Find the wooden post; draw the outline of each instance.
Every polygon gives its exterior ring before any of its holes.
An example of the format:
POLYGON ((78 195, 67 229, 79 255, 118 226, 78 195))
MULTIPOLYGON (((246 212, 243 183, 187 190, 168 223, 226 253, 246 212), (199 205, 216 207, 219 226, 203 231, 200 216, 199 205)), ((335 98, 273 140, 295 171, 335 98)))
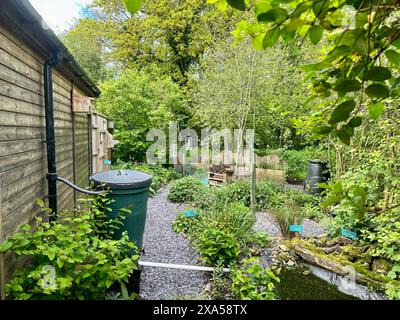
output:
POLYGON ((290 239, 296 238, 300 238, 300 233, 298 232, 290 232, 290 239))
MULTIPOLYGON (((75 115, 73 110, 74 110, 74 83, 75 82, 71 81, 71 88, 72 86, 70 98, 71 98, 71 105, 72 125, 72 155, 73 159, 72 163, 73 171, 73 183, 77 185, 76 172, 76 160, 77 156, 76 151, 76 138, 75 115)), ((77 191, 73 189, 74 199, 74 207, 77 203, 77 191)))

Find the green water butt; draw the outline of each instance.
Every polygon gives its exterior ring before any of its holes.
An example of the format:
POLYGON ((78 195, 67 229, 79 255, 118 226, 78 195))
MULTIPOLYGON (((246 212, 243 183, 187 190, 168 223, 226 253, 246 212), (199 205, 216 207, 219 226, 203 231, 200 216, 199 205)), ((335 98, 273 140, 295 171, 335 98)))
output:
POLYGON ((107 197, 112 201, 110 205, 111 212, 106 212, 109 218, 114 219, 124 213, 125 219, 119 229, 115 233, 115 238, 119 239, 123 232, 127 231, 130 240, 136 244, 140 248, 142 248, 143 242, 143 236, 145 227, 147 211, 147 206, 150 186, 152 182, 152 177, 146 173, 130 170, 114 170, 106 172, 101 172, 97 173, 91 177, 91 181, 93 181, 97 187, 102 187, 108 190, 107 197), (127 213, 121 211, 122 208, 127 209, 127 213))
POLYGON ((129 213, 125 214, 125 219, 122 226, 115 232, 115 236, 118 240, 124 231, 128 232, 129 239, 133 242, 141 249, 143 242, 143 237, 147 213, 147 205, 149 192, 148 188, 140 188, 142 189, 124 190, 112 190, 108 195, 113 201, 110 206, 112 212, 107 214, 109 218, 113 219, 117 218, 120 213, 120 209, 124 208, 129 210, 129 213))

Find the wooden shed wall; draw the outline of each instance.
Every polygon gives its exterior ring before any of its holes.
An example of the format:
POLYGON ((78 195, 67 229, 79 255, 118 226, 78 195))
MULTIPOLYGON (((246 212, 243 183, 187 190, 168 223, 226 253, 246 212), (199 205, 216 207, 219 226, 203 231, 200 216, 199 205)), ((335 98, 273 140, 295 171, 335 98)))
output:
MULTIPOLYGON (((47 185, 46 176, 47 168, 45 136, 45 118, 43 84, 43 60, 0 25, 0 205, 0 243, 8 238, 17 230, 19 225, 30 222, 34 216, 40 213, 33 203, 36 198, 44 199, 47 192, 47 185)), ((53 75, 55 127, 57 156, 57 167, 59 175, 82 186, 88 186, 89 164, 88 115, 72 114, 72 82, 54 70, 53 75)), ((71 188, 59 183, 58 188, 58 200, 59 210, 73 207, 76 196, 71 188)), ((0 258, 0 287, 8 277, 16 262, 5 257, 0 258)))

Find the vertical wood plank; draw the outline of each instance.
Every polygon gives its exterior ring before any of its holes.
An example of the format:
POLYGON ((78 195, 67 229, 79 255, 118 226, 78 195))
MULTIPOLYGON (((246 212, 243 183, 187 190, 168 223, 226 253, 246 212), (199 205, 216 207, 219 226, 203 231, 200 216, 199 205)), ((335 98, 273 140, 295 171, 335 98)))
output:
MULTIPOLYGON (((72 124, 72 149, 73 159, 72 163, 73 173, 73 182, 76 186, 77 185, 76 172, 76 156, 77 158, 76 149, 76 136, 75 138, 76 133, 75 118, 73 108, 74 101, 73 103, 74 87, 74 83, 75 82, 71 81, 71 86, 72 88, 70 93, 71 101, 72 124)), ((77 199, 77 193, 74 189, 73 194, 74 192, 74 203, 76 203, 77 199)))

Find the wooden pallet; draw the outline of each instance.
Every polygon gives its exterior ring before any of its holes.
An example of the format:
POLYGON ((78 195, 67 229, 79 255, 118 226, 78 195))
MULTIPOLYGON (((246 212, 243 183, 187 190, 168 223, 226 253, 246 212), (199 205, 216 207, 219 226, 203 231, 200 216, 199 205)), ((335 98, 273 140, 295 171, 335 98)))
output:
POLYGON ((211 172, 209 172, 208 175, 209 185, 212 186, 220 186, 227 181, 227 174, 223 174, 211 172))

